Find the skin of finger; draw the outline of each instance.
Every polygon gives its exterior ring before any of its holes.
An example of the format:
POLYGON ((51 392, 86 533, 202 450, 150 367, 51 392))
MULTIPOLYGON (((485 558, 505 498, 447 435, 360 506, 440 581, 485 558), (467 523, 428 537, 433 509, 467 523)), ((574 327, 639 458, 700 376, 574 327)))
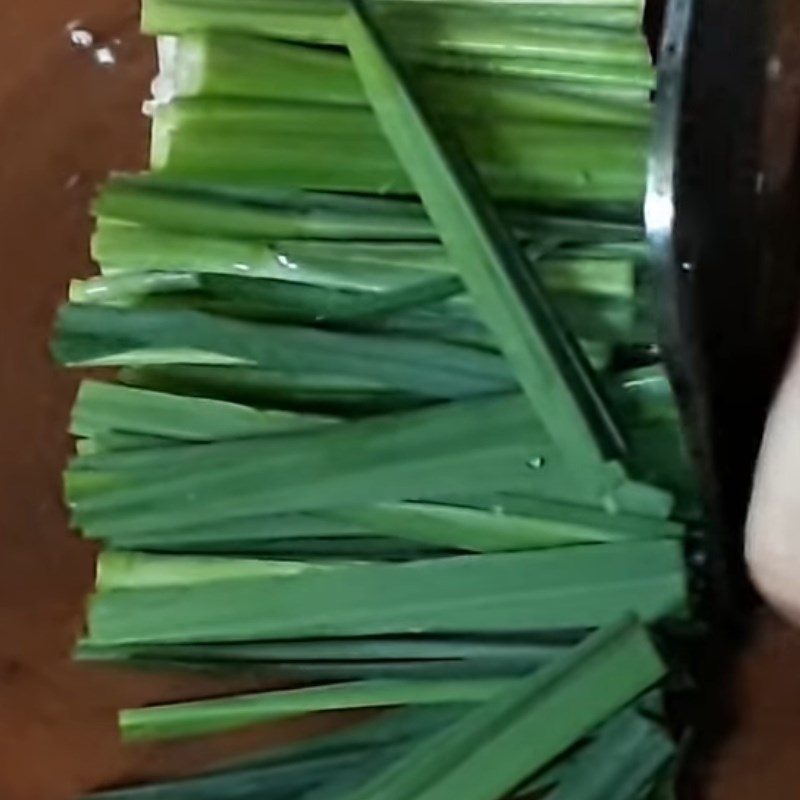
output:
POLYGON ((800 624, 800 347, 797 347, 768 419, 756 474, 746 533, 746 558, 753 581, 763 595, 777 610, 796 624, 800 624))

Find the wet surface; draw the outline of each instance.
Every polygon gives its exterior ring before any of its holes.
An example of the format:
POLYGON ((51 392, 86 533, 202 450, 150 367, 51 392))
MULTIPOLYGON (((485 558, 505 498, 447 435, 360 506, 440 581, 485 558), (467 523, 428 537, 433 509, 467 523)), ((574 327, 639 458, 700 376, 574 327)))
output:
MULTIPOLYGON (((0 511, 0 799, 5 800, 71 800, 89 788, 195 769, 208 759, 265 741, 271 734, 259 731, 210 743, 198 742, 163 748, 121 748, 114 726, 117 707, 219 691, 211 682, 172 676, 137 676, 70 665, 69 650, 82 625, 82 607, 93 578, 93 551, 68 532, 60 499, 60 473, 70 445, 64 432, 76 382, 51 364, 46 347, 52 319, 69 279, 91 270, 87 250, 89 227, 86 209, 97 183, 109 170, 134 168, 143 162, 147 128, 138 111, 152 70, 150 46, 136 36, 136 4, 130 0, 38 0, 22 4, 6 2, 0 12, 0 257, 3 278, 0 287, 0 511)), ((731 686, 736 719, 718 760, 709 771, 711 800, 796 800, 800 793, 800 636, 766 616, 731 686)), ((764 179, 768 191, 785 196, 794 167, 798 89, 789 81, 779 99, 782 117, 768 140, 774 162, 764 179)), ((285 728, 284 738, 302 734, 307 724, 285 728)))

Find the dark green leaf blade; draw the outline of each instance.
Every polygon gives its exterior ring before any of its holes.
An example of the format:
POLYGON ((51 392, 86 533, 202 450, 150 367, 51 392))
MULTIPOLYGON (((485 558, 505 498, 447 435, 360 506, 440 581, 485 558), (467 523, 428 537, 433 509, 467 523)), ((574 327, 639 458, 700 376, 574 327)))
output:
POLYGON ((596 634, 564 657, 475 710, 429 741, 422 742, 381 774, 347 796, 347 800, 495 800, 505 795, 662 677, 665 669, 643 629, 634 620, 626 620, 596 634))
POLYGON ((355 2, 348 19, 348 41, 356 68, 385 133, 413 181, 450 254, 461 267, 465 282, 476 298, 528 396, 555 441, 596 480, 608 486, 607 460, 618 458, 624 451, 623 440, 580 352, 564 330, 545 295, 541 283, 488 200, 473 170, 451 147, 438 138, 412 94, 386 40, 362 2, 355 2))

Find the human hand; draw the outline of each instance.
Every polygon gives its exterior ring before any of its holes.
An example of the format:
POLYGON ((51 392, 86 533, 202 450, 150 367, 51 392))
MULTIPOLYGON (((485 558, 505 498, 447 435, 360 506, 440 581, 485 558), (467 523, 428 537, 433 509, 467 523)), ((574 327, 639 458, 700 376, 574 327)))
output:
POLYGON ((746 558, 753 581, 766 600, 791 621, 800 624, 800 346, 797 346, 767 422, 757 470, 746 534, 746 558))

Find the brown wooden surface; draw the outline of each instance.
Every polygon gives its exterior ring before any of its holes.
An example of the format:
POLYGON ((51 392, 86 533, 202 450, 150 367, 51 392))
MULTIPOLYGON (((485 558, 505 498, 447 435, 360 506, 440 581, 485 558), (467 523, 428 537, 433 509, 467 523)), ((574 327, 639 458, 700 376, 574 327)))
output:
POLYGON ((795 800, 800 796, 800 685, 800 634, 770 615, 763 614, 754 642, 742 659, 731 689, 734 704, 731 730, 719 756, 711 767, 707 796, 709 800, 795 800))
MULTIPOLYGON (((52 317, 70 278, 89 271, 87 206, 96 183, 110 170, 136 167, 143 159, 147 129, 138 111, 152 68, 150 47, 136 36, 136 3, 132 0, 4 0, 0 9, 0 331, 0 751, 0 800, 70 800, 91 787, 190 770, 212 758, 275 737, 263 730, 225 739, 159 748, 121 748, 114 728, 116 707, 216 691, 206 682, 159 676, 138 677, 70 665, 69 648, 81 627, 83 601, 93 579, 93 551, 68 532, 60 496, 60 473, 69 445, 64 432, 75 383, 51 364, 46 348, 52 317), (72 48, 65 27, 76 19, 114 48, 118 61, 112 69, 100 67, 89 52, 72 48)), ((767 618, 735 681, 739 720, 713 773, 710 795, 714 800, 798 800, 800 785, 800 635, 767 618)), ((288 728, 281 737, 303 733, 304 724, 288 728)))

